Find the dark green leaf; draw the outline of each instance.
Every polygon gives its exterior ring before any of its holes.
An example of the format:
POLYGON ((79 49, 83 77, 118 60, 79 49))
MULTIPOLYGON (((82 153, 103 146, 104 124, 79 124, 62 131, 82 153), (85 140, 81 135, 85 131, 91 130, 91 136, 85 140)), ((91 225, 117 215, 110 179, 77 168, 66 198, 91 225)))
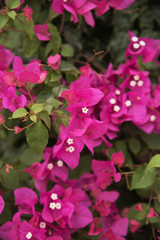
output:
POLYGON ((32 39, 29 39, 31 38, 27 35, 26 35, 23 42, 23 49, 26 56, 26 57, 30 57, 34 55, 37 51, 40 45, 40 42, 35 35, 34 35, 32 39))
POLYGON ((49 130, 51 127, 51 119, 47 111, 44 111, 40 113, 39 116, 41 119, 42 120, 43 120, 45 124, 48 128, 49 130))
POLYGON ((4 187, 8 189, 13 190, 17 188, 18 188, 19 184, 19 180, 17 172, 13 169, 9 169, 9 173, 6 173, 5 169, 1 170, 0 177, 1 175, 1 182, 4 187))
POLYGON ((30 38, 31 39, 32 39, 34 32, 34 22, 32 18, 31 19, 30 21, 24 21, 24 27, 26 32, 30 38))
POLYGON ((72 57, 74 55, 74 51, 73 47, 69 44, 62 44, 62 46, 61 55, 65 57, 72 57))
POLYGON ((13 9, 19 7, 20 3, 20 0, 7 0, 6 3, 7 6, 11 9, 13 9))
POLYGON ((33 163, 38 162, 42 159, 42 154, 39 154, 32 150, 33 149, 27 148, 29 149, 24 150, 21 155, 20 157, 20 161, 26 165, 29 166, 31 166, 33 163))
POLYGON ((28 128, 27 127, 26 135, 27 141, 30 147, 35 151, 39 153, 43 151, 46 146, 48 142, 48 132, 47 128, 43 125, 41 121, 38 121, 38 122, 28 128))
POLYGON ((2 29, 7 23, 9 18, 7 17, 9 16, 4 15, 0 15, 0 29, 2 29))

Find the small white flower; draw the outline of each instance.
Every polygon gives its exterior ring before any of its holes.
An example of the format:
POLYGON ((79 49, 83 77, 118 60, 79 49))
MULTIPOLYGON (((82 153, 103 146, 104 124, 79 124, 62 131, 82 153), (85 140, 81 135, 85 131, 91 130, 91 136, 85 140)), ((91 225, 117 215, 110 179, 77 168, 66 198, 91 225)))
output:
POLYGON ((70 144, 68 145, 73 144, 73 139, 69 138, 68 137, 67 143, 70 144))
POLYGON ((60 203, 56 203, 56 209, 59 209, 57 210, 61 209, 61 204, 60 203))
POLYGON ((115 104, 116 103, 116 99, 112 98, 108 101, 112 104, 115 104))
POLYGON ((117 105, 114 106, 114 111, 117 112, 121 111, 120 110, 120 107, 117 105))
POLYGON ((71 153, 75 151, 75 148, 72 146, 71 145, 68 149, 69 152, 71 153))
POLYGON ((52 201, 53 200, 57 200, 58 198, 57 194, 56 193, 52 193, 51 196, 52 201))
POLYGON ((63 165, 63 161, 62 160, 58 160, 57 163, 57 164, 58 167, 62 167, 63 165))
POLYGON ((127 100, 125 103, 126 107, 130 107, 132 105, 130 100, 127 100))
POLYGON ((136 49, 140 48, 140 45, 138 43, 134 43, 133 46, 134 49, 136 49))
POLYGON ((48 169, 51 170, 53 169, 53 164, 51 163, 50 162, 47 166, 48 169))
POLYGON ((145 46, 147 44, 142 40, 138 43, 142 46, 145 46))
POLYGON ((55 209, 56 205, 56 203, 54 202, 50 202, 49 208, 50 207, 53 211, 55 209))
POLYGON ((136 82, 133 80, 131 81, 130 82, 130 86, 135 87, 136 86, 136 82))
POLYGON ((139 75, 134 75, 134 77, 133 77, 135 81, 137 81, 141 78, 140 77, 139 75))
POLYGON ((88 113, 89 109, 87 107, 83 107, 85 108, 82 108, 82 112, 86 114, 88 113))
POLYGON ((139 87, 143 86, 144 83, 141 79, 139 82, 138 80, 138 85, 139 87))
POLYGON ((30 232, 29 231, 26 235, 27 240, 28 239, 31 239, 32 237, 32 233, 30 232))
POLYGON ((116 89, 118 90, 115 90, 115 94, 118 95, 120 95, 121 94, 120 90, 116 89))
POLYGON ((156 120, 156 116, 155 115, 151 115, 150 117, 150 121, 153 122, 156 120))
POLYGON ((39 227, 42 228, 46 228, 46 223, 44 222, 40 222, 39 227))
POLYGON ((138 37, 134 36, 130 39, 134 42, 137 42, 138 41, 138 37))

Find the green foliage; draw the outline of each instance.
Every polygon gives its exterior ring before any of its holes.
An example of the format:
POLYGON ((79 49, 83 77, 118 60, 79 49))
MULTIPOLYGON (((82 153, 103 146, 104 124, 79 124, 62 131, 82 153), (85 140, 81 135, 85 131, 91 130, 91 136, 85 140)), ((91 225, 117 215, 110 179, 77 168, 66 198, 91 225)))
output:
POLYGON ((24 108, 20 108, 18 109, 12 114, 12 118, 18 118, 26 116, 28 113, 26 109, 24 108))
POLYGON ((33 149, 27 148, 29 149, 25 149, 22 153, 20 157, 20 161, 26 165, 26 166, 30 166, 35 162, 39 162, 42 158, 42 153, 39 154, 32 150, 33 149))
POLYGON ((16 170, 12 169, 9 170, 9 173, 4 170, 6 169, 2 169, 0 173, 1 183, 4 187, 10 190, 13 190, 19 187, 19 180, 16 170))
POLYGON ((133 175, 131 185, 130 190, 147 188, 148 187, 152 185, 155 179, 155 169, 153 168, 147 169, 147 167, 145 166, 140 166, 133 175))
POLYGON ((7 6, 11 9, 17 8, 20 4, 20 0, 7 0, 6 3, 7 6))
POLYGON ((4 15, 0 15, 0 29, 2 29, 7 23, 9 19, 8 16, 4 15))
POLYGON ((32 149, 38 153, 41 153, 44 149, 46 146, 48 142, 48 131, 46 127, 45 127, 41 121, 38 121, 38 122, 31 126, 27 128, 26 134, 26 138, 29 145, 32 149))

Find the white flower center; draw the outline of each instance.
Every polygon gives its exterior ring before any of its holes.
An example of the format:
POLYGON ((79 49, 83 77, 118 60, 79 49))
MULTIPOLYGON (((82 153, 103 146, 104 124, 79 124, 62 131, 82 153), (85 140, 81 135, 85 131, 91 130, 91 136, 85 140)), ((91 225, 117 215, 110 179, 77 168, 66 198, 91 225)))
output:
POLYGON ((138 75, 134 75, 133 77, 135 81, 138 81, 140 78, 140 76, 138 75))
POLYGON ((134 43, 133 46, 134 49, 138 49, 140 46, 138 43, 134 43))
POLYGON ((120 107, 117 105, 114 106, 114 111, 117 112, 121 111, 120 110, 120 107))
POLYGON ((126 107, 130 107, 132 105, 130 100, 127 100, 125 103, 126 107))
POLYGON ((118 90, 115 90, 115 94, 118 95, 120 95, 121 91, 120 93, 120 90, 116 89, 118 90))
POLYGON ((61 204, 60 203, 56 203, 56 209, 59 209, 57 210, 61 209, 61 204))
POLYGON ((56 193, 52 193, 51 196, 52 201, 53 200, 57 200, 58 198, 57 194, 56 193))
POLYGON ((139 96, 138 95, 137 100, 141 100, 141 97, 139 96))
POLYGON ((139 87, 143 86, 144 83, 141 79, 139 82, 138 80, 138 85, 139 87))
POLYGON ((50 207, 53 211, 55 209, 56 205, 56 203, 54 202, 50 202, 49 208, 50 207))
POLYGON ((87 107, 83 107, 85 108, 82 108, 82 112, 86 114, 88 113, 89 109, 87 107))
POLYGON ((48 169, 51 170, 53 169, 53 164, 51 163, 50 162, 47 166, 48 169))
POLYGON ((138 41, 138 37, 134 36, 130 39, 134 42, 137 42, 138 41))
POLYGON ((58 160, 57 163, 57 164, 58 167, 62 167, 63 165, 63 161, 62 160, 58 160))
POLYGON ((145 46, 147 44, 142 40, 138 43, 142 46, 145 46))
POLYGON ((150 121, 153 122, 156 120, 156 116, 155 115, 151 115, 150 117, 150 121))
POLYGON ((75 148, 72 146, 71 145, 68 149, 69 152, 71 153, 75 151, 75 148))
POLYGON ((42 228, 46 228, 46 223, 44 222, 40 222, 39 227, 42 228))
POLYGON ((115 104, 116 103, 116 99, 112 98, 108 101, 112 104, 115 104))
POLYGON ((73 144, 73 139, 69 138, 68 137, 67 143, 70 144, 68 145, 73 144))
POLYGON ((31 239, 32 237, 32 233, 30 232, 29 231, 26 235, 27 240, 28 239, 31 239))
POLYGON ((133 79, 131 82, 130 80, 130 86, 135 87, 136 83, 133 79))

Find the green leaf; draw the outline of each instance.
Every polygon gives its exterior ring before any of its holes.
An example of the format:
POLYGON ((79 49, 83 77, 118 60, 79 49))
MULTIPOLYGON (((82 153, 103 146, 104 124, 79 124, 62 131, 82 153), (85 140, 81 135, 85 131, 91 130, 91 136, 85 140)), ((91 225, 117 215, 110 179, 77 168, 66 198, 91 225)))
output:
POLYGON ((127 153, 127 148, 125 142, 120 140, 116 142, 115 147, 117 152, 122 151, 124 155, 125 157, 127 153))
POLYGON ((131 186, 130 190, 137 189, 146 188, 152 185, 155 179, 155 169, 153 168, 147 169, 146 166, 140 166, 136 171, 133 176, 132 179, 131 186))
POLYGON ((129 148, 133 154, 136 154, 134 155, 138 154, 141 149, 141 145, 139 140, 135 138, 133 138, 129 140, 129 148))
POLYGON ((146 218, 146 216, 149 212, 149 208, 147 204, 146 203, 142 203, 141 202, 143 211, 139 211, 134 209, 137 205, 138 204, 135 204, 130 208, 129 213, 128 215, 129 219, 134 219, 141 222, 142 221, 146 218))
POLYGON ((19 7, 20 3, 20 0, 7 0, 6 3, 7 6, 11 9, 13 9, 19 7))
POLYGON ((48 131, 46 127, 45 127, 41 121, 38 121, 37 123, 33 125, 28 128, 27 127, 26 135, 27 141, 30 147, 38 153, 42 152, 46 146, 48 142, 48 131))
POLYGON ((38 50, 38 49, 40 46, 40 42, 34 34, 32 39, 29 39, 31 38, 27 35, 26 35, 23 42, 23 50, 26 56, 26 57, 30 57, 34 55, 38 50))
POLYGON ((13 169, 10 169, 8 174, 7 172, 6 174, 5 169, 4 169, 2 170, 1 171, 1 182, 4 187, 8 189, 13 190, 19 187, 19 180, 17 172, 13 169))
POLYGON ((29 166, 31 166, 33 163, 38 162, 42 159, 43 155, 42 157, 43 154, 42 153, 40 154, 36 153, 36 152, 29 148, 27 149, 25 149, 22 153, 20 157, 20 161, 26 165, 29 166))
POLYGON ((31 115, 30 118, 30 120, 36 123, 37 121, 37 115, 31 115))
POLYGON ((49 26, 49 31, 51 34, 50 38, 50 42, 47 45, 45 49, 45 56, 47 56, 52 50, 54 55, 55 54, 59 51, 59 50, 61 46, 61 41, 62 41, 58 30, 57 27, 52 24, 48 24, 49 26))
POLYGON ((68 71, 77 70, 78 71, 74 65, 72 63, 62 60, 61 63, 60 67, 61 65, 61 71, 65 71, 64 72, 68 71))
POLYGON ((69 44, 62 44, 62 46, 61 55, 65 57, 72 57, 74 55, 74 51, 73 47, 69 44))
POLYGON ((31 109, 34 113, 38 113, 42 111, 44 107, 44 104, 36 104, 32 105, 31 109))
POLYGON ((57 108, 63 103, 54 98, 52 98, 51 100, 51 104, 52 103, 54 108, 57 108))
POLYGON ((24 23, 24 27, 26 32, 30 38, 31 40, 34 34, 34 22, 32 18, 31 19, 30 21, 25 21, 24 23))
POLYGON ((153 134, 147 134, 143 132, 140 132, 140 135, 144 142, 148 145, 149 149, 155 150, 159 150, 160 146, 160 135, 152 133, 153 134))
POLYGON ((25 108, 20 108, 18 109, 12 114, 12 118, 18 118, 26 116, 28 112, 27 111, 25 108))
POLYGON ((2 29, 7 23, 9 18, 7 17, 9 16, 4 15, 0 15, 0 29, 2 29))
POLYGON ((16 19, 14 18, 18 15, 17 14, 15 11, 11 11, 7 13, 9 17, 13 19, 14 20, 16 19))
POLYGON ((45 84, 46 84, 53 87, 55 85, 55 81, 56 82, 62 78, 62 76, 59 72, 55 71, 50 71, 47 75, 46 79, 45 80, 45 84))
POLYGON ((51 119, 47 111, 44 111, 40 113, 39 116, 41 119, 42 120, 43 120, 45 124, 48 128, 49 130, 51 127, 51 119))
POLYGON ((147 165, 147 169, 158 167, 160 167, 160 154, 156 154, 158 155, 153 156, 147 165))

